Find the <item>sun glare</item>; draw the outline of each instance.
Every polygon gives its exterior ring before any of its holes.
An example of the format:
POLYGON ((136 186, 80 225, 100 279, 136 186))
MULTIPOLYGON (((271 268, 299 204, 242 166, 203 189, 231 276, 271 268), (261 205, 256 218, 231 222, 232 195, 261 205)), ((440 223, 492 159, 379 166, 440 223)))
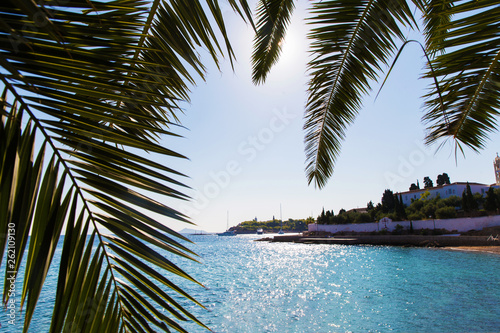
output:
POLYGON ((279 64, 286 67, 294 66, 300 66, 302 61, 304 61, 306 52, 306 42, 305 38, 301 38, 300 34, 292 30, 287 33, 287 35, 284 40, 280 42, 281 50, 280 59, 278 63, 279 64))

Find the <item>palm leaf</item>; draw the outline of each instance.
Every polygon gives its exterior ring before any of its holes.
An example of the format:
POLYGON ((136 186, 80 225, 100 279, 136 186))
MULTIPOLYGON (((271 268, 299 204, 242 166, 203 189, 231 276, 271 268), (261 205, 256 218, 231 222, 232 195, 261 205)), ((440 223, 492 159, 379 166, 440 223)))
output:
MULTIPOLYGON (((182 241, 188 240, 151 217, 150 213, 190 223, 188 218, 165 203, 169 200, 185 200, 183 174, 166 166, 170 160, 186 157, 159 144, 161 136, 177 136, 179 104, 189 100, 189 86, 206 73, 198 51, 201 47, 206 49, 217 66, 224 49, 232 62, 233 52, 228 41, 222 13, 216 1, 208 0, 205 5, 196 0, 146 2, 131 0, 97 1, 78 0, 37 2, 20 0, 1 3, 0 8, 0 76, 4 87, 1 99, 0 154, 0 214, 8 218, 0 220, 0 232, 5 235, 13 225, 16 233, 16 260, 10 270, 18 270, 23 256, 27 252, 23 285, 21 301, 24 309, 24 332, 28 331, 49 267, 53 264, 60 265, 50 331, 100 332, 176 330, 184 331, 180 322, 190 320, 207 329, 171 293, 181 295, 187 301, 202 306, 186 292, 155 270, 162 269, 169 275, 181 276, 194 283, 198 283, 179 266, 168 260, 156 249, 194 261, 196 256, 182 241), (58 241, 64 242, 60 263, 52 263, 58 241)), ((251 18, 246 2, 231 0, 230 4, 242 17, 251 18)), ((1 251, 9 250, 7 237, 0 239, 1 251)), ((4 283, 4 302, 8 301, 8 283, 4 283)))
POLYGON ((421 12, 424 23, 424 35, 426 39, 427 52, 431 57, 443 51, 440 46, 446 37, 447 31, 443 27, 449 24, 451 19, 451 13, 448 9, 453 6, 453 1, 432 1, 432 0, 425 3, 419 3, 418 6, 421 12))
POLYGON ((290 21, 294 6, 294 0, 260 0, 257 9, 257 17, 258 17, 256 34, 254 40, 254 50, 252 56, 253 70, 252 79, 255 84, 264 82, 267 75, 273 65, 277 62, 282 49, 282 45, 287 27, 290 21))
MULTIPOLYGON (((43 153, 45 149, 45 142, 39 149, 41 153, 34 160, 35 144, 35 133, 31 122, 27 123, 26 127, 22 129, 22 120, 23 112, 17 108, 16 101, 8 112, 9 116, 3 116, 0 132, 1 138, 1 147, 0 156, 1 160, 0 177, 0 213, 3 217, 0 222, 0 230, 6 230, 5 236, 0 238, 0 247, 3 259, 3 251, 8 243, 7 264, 4 278, 12 277, 12 273, 19 270, 27 242, 36 201, 42 173, 43 153)), ((4 305, 8 302, 10 293, 8 291, 10 284, 5 279, 3 298, 4 305)), ((6 101, 6 95, 4 91, 3 100, 6 101)))
POLYGON ((345 137, 346 128, 354 121, 361 107, 363 97, 371 88, 371 84, 376 81, 382 65, 386 65, 396 46, 396 39, 403 39, 402 26, 412 26, 415 22, 406 1, 351 1, 317 1, 312 8, 309 23, 313 25, 310 35, 313 58, 309 63, 308 67, 311 77, 309 85, 304 128, 306 132, 305 142, 306 158, 306 172, 309 183, 313 182, 321 189, 332 174, 336 159, 340 152, 341 144, 345 137))
MULTIPOLYGON (((500 27, 500 1, 468 1, 463 3, 454 4, 443 8, 433 2, 428 11, 429 21, 436 21, 440 22, 434 30, 442 31, 444 35, 431 45, 433 51, 438 53, 431 63, 434 69, 434 75, 438 78, 444 106, 444 113, 441 107, 437 89, 433 89, 427 96, 426 107, 426 113, 423 118, 428 127, 427 143, 431 144, 443 139, 449 139, 453 140, 458 150, 463 151, 463 145, 477 151, 484 147, 489 133, 497 130, 497 120, 500 108, 500 93, 499 89, 500 69, 500 38, 498 34, 500 27)), ((435 40, 434 36, 429 35, 428 39, 435 40)), ((429 72, 426 76, 433 75, 429 72)))

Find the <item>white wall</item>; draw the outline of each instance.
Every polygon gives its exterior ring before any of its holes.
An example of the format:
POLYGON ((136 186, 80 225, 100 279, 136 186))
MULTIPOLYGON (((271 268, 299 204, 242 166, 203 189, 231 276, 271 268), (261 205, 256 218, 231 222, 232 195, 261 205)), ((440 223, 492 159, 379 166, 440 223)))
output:
MULTIPOLYGON (((445 229, 450 231, 465 232, 471 230, 482 230, 483 228, 495 226, 500 226, 500 215, 496 215, 494 216, 490 216, 471 218, 420 220, 412 221, 413 227, 414 230, 423 229, 445 229)), ((406 229, 410 229, 410 221, 393 221, 391 222, 350 224, 336 225, 319 225, 315 223, 308 225, 308 231, 322 231, 334 233, 341 232, 368 232, 379 231, 386 228, 389 231, 393 231, 398 223, 406 229)))

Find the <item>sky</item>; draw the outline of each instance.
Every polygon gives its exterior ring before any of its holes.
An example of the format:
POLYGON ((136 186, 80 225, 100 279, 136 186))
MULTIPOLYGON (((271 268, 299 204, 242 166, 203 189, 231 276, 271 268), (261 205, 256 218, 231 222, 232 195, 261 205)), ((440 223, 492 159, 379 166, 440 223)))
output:
MULTIPOLYGON (((303 118, 308 77, 306 71, 308 56, 307 27, 304 20, 308 3, 298 3, 288 31, 280 62, 273 68, 264 85, 255 86, 251 80, 251 60, 253 30, 226 6, 225 11, 230 38, 237 58, 233 71, 229 62, 223 60, 220 72, 206 57, 208 75, 205 82, 199 80, 197 86, 192 88, 191 101, 179 119, 186 128, 178 131, 184 138, 167 138, 162 144, 187 156, 190 160, 165 160, 164 163, 190 176, 182 181, 192 189, 184 191, 192 197, 190 202, 173 201, 166 204, 187 214, 196 226, 170 220, 163 222, 177 231, 186 227, 212 232, 220 232, 241 222, 257 218, 260 222, 280 217, 280 206, 283 220, 317 217, 323 209, 337 212, 341 209, 365 207, 370 200, 379 203, 385 188, 397 192, 407 191, 410 185, 418 180, 423 186, 423 178, 429 176, 435 184, 438 175, 446 172, 452 182, 463 181, 491 184, 495 182, 493 161, 500 148, 500 134, 492 133, 485 149, 478 154, 468 149, 464 158, 460 154, 456 160, 453 146, 448 142, 436 153, 437 146, 424 146, 425 126, 421 123, 423 98, 430 82, 420 79, 425 64, 420 46, 411 43, 404 51, 379 95, 375 97, 381 84, 374 84, 372 93, 364 98, 363 107, 355 122, 349 129, 332 177, 322 190, 306 183, 305 168, 303 118)), ((407 38, 419 38, 409 33, 407 38)))

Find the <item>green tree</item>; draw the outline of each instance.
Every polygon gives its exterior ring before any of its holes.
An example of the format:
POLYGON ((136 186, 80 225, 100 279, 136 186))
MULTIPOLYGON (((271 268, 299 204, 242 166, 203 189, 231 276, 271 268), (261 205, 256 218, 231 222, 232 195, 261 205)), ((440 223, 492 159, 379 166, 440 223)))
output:
MULTIPOLYGON (((2 259, 7 246, 16 253, 16 259, 4 274, 3 303, 8 304, 10 297, 7 271, 17 271, 23 312, 23 331, 27 332, 50 266, 59 267, 49 332, 131 332, 183 330, 180 321, 193 321, 207 328, 187 310, 193 304, 202 306, 198 301, 172 283, 170 277, 180 277, 197 284, 191 276, 160 253, 158 249, 188 260, 197 260, 195 254, 183 244, 188 240, 165 225, 164 221, 173 219, 190 223, 189 218, 167 205, 172 200, 187 200, 183 174, 166 166, 166 161, 185 157, 159 143, 164 138, 175 138, 181 103, 189 100, 189 86, 206 74, 197 50, 202 47, 217 65, 224 51, 232 62, 233 52, 228 40, 221 9, 216 2, 182 1, 88 1, 2 1, 0 78, 2 82, 0 136, 0 244, 2 259), (59 239, 63 242, 60 262, 52 262, 59 239), (15 237, 14 249, 7 242, 15 237)), ((229 0, 232 7, 241 14, 250 16, 245 1, 229 0)))
POLYGON ((395 204, 396 206, 394 193, 389 189, 386 189, 383 194, 383 195, 381 199, 382 208, 382 212, 387 213, 394 211, 395 206, 395 204))
POLYGON ((461 198, 457 196, 454 195, 442 200, 445 206, 451 206, 449 207, 459 208, 461 205, 461 198))
POLYGON ((456 210, 461 204, 461 200, 456 196, 452 196, 445 199, 441 199, 439 195, 434 198, 430 199, 430 192, 426 190, 422 195, 420 199, 414 200, 410 206, 405 209, 405 213, 406 213, 409 220, 414 220, 430 218, 451 218, 456 216, 456 210))
POLYGON ((472 212, 477 210, 478 208, 478 203, 474 197, 471 190, 469 183, 467 182, 466 188, 463 192, 462 197, 462 209, 466 212, 472 212))
POLYGON ((431 188, 433 187, 433 183, 431 179, 430 178, 426 176, 425 178, 424 176, 424 188, 431 188))
POLYGON ((398 220, 402 220, 401 211, 402 207, 404 209, 402 204, 399 200, 399 196, 396 194, 394 194, 394 211, 396 214, 396 219, 398 220))
POLYGON ((494 191, 496 198, 497 207, 500 211, 500 189, 496 188, 494 191))
POLYGON ((445 206, 447 207, 442 207, 437 209, 435 212, 436 218, 441 219, 446 219, 455 218, 456 216, 456 211, 454 207, 453 207, 445 206))
POLYGON ((498 208, 497 200, 497 196, 496 195, 495 190, 493 187, 489 187, 488 192, 487 190, 486 197, 484 203, 484 209, 487 211, 492 212, 496 212, 498 208))
MULTIPOLYGON (((324 208, 323 208, 321 213, 317 218, 317 223, 320 224, 326 224, 325 221, 325 219, 326 217, 324 208)), ((273 219, 274 221, 274 216, 273 219)))
POLYGON ((418 186, 414 183, 412 183, 409 188, 410 191, 412 191, 420 189, 419 186, 418 186))
POLYGON ((401 194, 399 194, 399 199, 396 194, 397 204, 396 212, 399 220, 406 220, 407 218, 405 207, 404 203, 403 202, 401 194))
POLYGON ((331 223, 331 219, 333 216, 332 212, 328 211, 327 211, 325 215, 325 220, 326 224, 330 224, 331 223))
POLYGON ((420 211, 424 205, 424 201, 419 199, 417 199, 412 202, 409 207, 406 208, 406 213, 409 219, 414 219, 412 220, 419 219, 421 218, 415 218, 415 214, 420 213, 420 211))
POLYGON ((483 204, 484 206, 485 197, 480 193, 477 192, 473 194, 473 198, 475 202, 476 211, 477 210, 484 208, 483 204))
POLYGON ((354 223, 365 223, 372 222, 373 220, 370 215, 371 214, 365 213, 356 213, 356 214, 353 219, 354 221, 354 223))
MULTIPOLYGON (((325 185, 332 173, 348 128, 362 109, 363 99, 377 83, 383 68, 402 52, 405 46, 415 41, 406 40, 407 30, 422 31, 425 42, 422 53, 427 59, 426 71, 423 75, 434 83, 425 93, 425 111, 422 121, 427 127, 426 145, 449 139, 454 141, 457 153, 468 147, 476 151, 483 148, 489 133, 497 130, 497 120, 500 103, 500 91, 497 86, 499 72, 500 44, 496 42, 497 26, 500 21, 498 13, 499 0, 468 0, 462 1, 422 0, 328 1, 316 0, 311 2, 308 21, 310 27, 311 53, 308 70, 310 76, 305 116, 305 126, 306 173, 308 181, 321 188, 325 185)), ((252 61, 254 82, 261 83, 280 54, 286 29, 294 8, 294 0, 260 0, 257 13, 258 21, 252 61)), ((392 65, 386 73, 392 70, 392 65)))
POLYGON ((448 175, 447 173, 443 173, 443 174, 437 176, 436 184, 439 186, 447 184, 450 184, 450 180, 448 175))
POLYGON ((469 207, 470 211, 474 211, 478 209, 478 203, 476 200, 476 199, 472 193, 469 183, 467 183, 466 191, 466 195, 467 205, 469 207))
POLYGON ((462 209, 466 212, 470 212, 471 208, 470 210, 469 203, 467 197, 467 192, 465 189, 462 194, 462 201, 461 199, 462 209))
POLYGON ((427 219, 428 218, 435 218, 435 213, 437 208, 434 202, 428 201, 426 201, 421 211, 427 219))
POLYGON ((374 205, 372 201, 370 201, 367 205, 367 211, 370 217, 370 221, 374 221, 377 211, 377 207, 375 206, 374 205))

